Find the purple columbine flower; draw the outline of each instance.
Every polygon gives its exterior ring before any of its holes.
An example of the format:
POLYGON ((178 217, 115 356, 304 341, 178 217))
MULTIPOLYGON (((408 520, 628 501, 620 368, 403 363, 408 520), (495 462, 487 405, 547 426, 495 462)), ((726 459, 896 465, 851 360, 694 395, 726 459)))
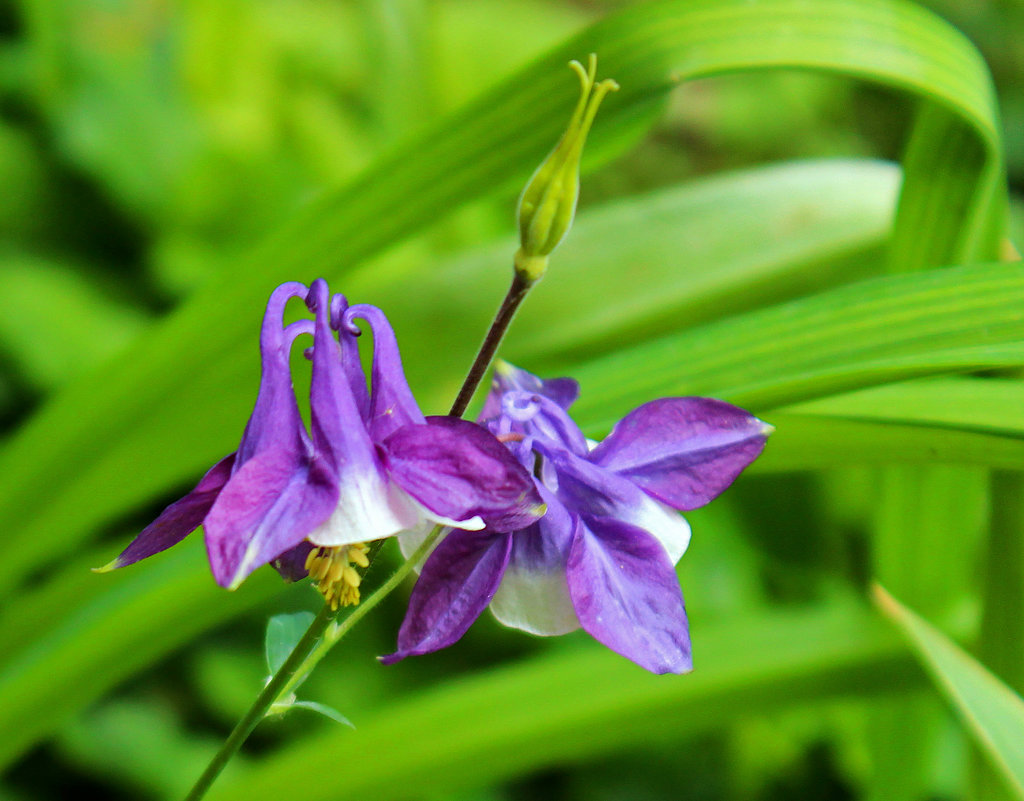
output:
MULTIPOLYGON (((534 474, 536 486, 548 509, 543 519, 510 533, 489 529, 450 533, 430 555, 413 590, 394 654, 381 658, 386 663, 437 650, 457 641, 488 604, 500 623, 540 635, 562 634, 581 627, 606 646, 654 673, 682 673, 692 669, 688 622, 674 566, 689 544, 690 528, 678 512, 699 508, 718 495, 761 453, 771 427, 741 409, 719 400, 694 397, 666 398, 649 402, 627 414, 594 449, 566 412, 579 393, 573 379, 543 380, 510 365, 500 364, 482 415, 482 424, 506 443, 522 464, 534 474)), ((403 549, 415 544, 402 537, 403 549)))
POLYGON ((367 305, 349 306, 342 295, 330 295, 326 281, 318 279, 309 288, 295 281, 276 288, 268 302, 260 337, 262 377, 256 404, 237 451, 215 464, 187 496, 168 506, 105 570, 122 567, 171 547, 202 523, 212 571, 219 585, 234 588, 257 567, 271 562, 287 579, 306 577, 312 548, 337 549, 440 523, 459 528, 508 530, 527 525, 543 513, 543 505, 528 473, 494 436, 473 423, 453 418, 423 417, 405 380, 393 330, 380 309, 367 305), (311 432, 307 432, 297 406, 288 360, 296 337, 313 335, 310 405, 311 432), (365 321, 373 332, 374 348, 369 390, 359 355, 357 318, 365 321), (282 325, 284 308, 291 298, 302 298, 316 318, 282 325))

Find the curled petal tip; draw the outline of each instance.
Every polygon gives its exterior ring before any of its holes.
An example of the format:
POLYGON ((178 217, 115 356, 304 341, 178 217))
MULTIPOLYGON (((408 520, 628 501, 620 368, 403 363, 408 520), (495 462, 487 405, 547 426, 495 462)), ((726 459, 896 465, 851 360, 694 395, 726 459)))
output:
POLYGON ((96 567, 89 569, 94 573, 101 574, 110 572, 121 567, 120 556, 105 565, 100 567, 96 567))

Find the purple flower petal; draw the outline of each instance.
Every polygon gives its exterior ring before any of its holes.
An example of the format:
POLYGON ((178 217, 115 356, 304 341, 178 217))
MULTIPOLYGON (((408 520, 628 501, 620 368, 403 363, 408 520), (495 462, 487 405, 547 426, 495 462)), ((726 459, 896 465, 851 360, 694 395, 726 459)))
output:
POLYGON ((309 574, 306 568, 306 561, 310 551, 316 546, 304 539, 302 542, 274 558, 270 563, 286 581, 293 582, 306 578, 309 574))
POLYGON ((499 395, 511 391, 522 391, 547 397, 566 410, 575 402, 579 394, 579 383, 570 378, 559 378, 544 380, 503 360, 497 360, 494 373, 493 392, 499 395))
POLYGON ((308 322, 294 324, 287 329, 282 329, 282 315, 289 299, 306 295, 307 289, 302 283, 288 282, 276 288, 269 299, 261 328, 260 341, 262 376, 255 407, 246 427, 237 453, 236 470, 262 450, 286 447, 298 452, 307 448, 309 440, 302 422, 295 399, 289 364, 289 354, 296 335, 309 332, 308 322))
POLYGON ((569 558, 568 581, 573 604, 583 628, 604 645, 653 673, 683 673, 693 669, 687 619, 680 587, 672 565, 660 544, 643 530, 617 520, 589 517, 579 523, 575 533, 569 558))
POLYGON ((703 506, 729 486, 735 479, 762 451, 771 427, 745 411, 723 401, 706 398, 686 397, 655 400, 633 410, 615 426, 609 436, 590 453, 591 461, 628 478, 657 499, 677 509, 688 510, 703 506))
POLYGON ((295 455, 287 450, 263 452, 247 462, 230 478, 204 521, 204 527, 208 556, 215 579, 223 586, 234 588, 252 571, 300 543, 308 534, 328 517, 337 504, 338 490, 331 471, 316 463, 310 465, 296 460, 295 455))
POLYGON ((554 480, 550 486, 557 485, 559 497, 572 512, 587 516, 615 518, 645 530, 661 543, 673 565, 683 555, 690 539, 690 528, 684 518, 672 509, 649 495, 630 479, 564 450, 555 448, 538 441, 535 445, 544 457, 546 467, 554 470, 554 480))
POLYGON ((234 453, 217 462, 200 480, 194 489, 182 498, 166 507, 161 514, 134 539, 114 561, 96 571, 104 572, 129 565, 167 549, 178 543, 201 524, 229 478, 236 457, 234 453))
MULTIPOLYGON (((372 440, 378 443, 402 426, 424 423, 424 418, 405 379, 398 347, 393 329, 381 310, 373 305, 359 304, 349 308, 343 318, 350 325, 355 318, 363 319, 370 325, 374 340, 374 352, 371 375, 371 386, 369 428, 372 440)), ((344 326, 341 337, 345 337, 344 326)))
POLYGON ((589 450, 585 436, 576 424, 559 404, 546 397, 535 393, 512 391, 502 395, 501 415, 498 419, 501 429, 507 428, 509 433, 520 433, 529 438, 538 438, 547 440, 582 456, 587 454, 589 450))
POLYGON ((370 417, 370 396, 360 354, 358 339, 362 334, 357 326, 345 322, 345 315, 349 307, 344 295, 337 293, 331 297, 331 308, 330 327, 337 332, 341 348, 341 356, 343 371, 348 381, 357 408, 364 422, 368 424, 370 417))
POLYGON ((542 502, 530 475, 505 447, 487 431, 478 425, 453 417, 429 417, 426 425, 410 425, 397 430, 380 445, 386 467, 392 479, 430 512, 446 520, 463 521, 479 516, 494 530, 505 531, 521 528, 533 522, 543 513, 542 502))
POLYGON ((426 654, 451 645, 461 638, 491 600, 501 580, 511 549, 512 535, 485 531, 475 532, 453 531, 438 545, 428 558, 411 595, 407 611, 399 632, 397 652, 380 658, 383 664, 392 664, 409 656, 426 654))
POLYGON ((490 605, 491 610, 500 623, 538 635, 549 636, 564 634, 580 627, 569 594, 566 569, 575 523, 574 519, 554 494, 544 486, 538 486, 541 496, 547 505, 547 512, 543 518, 529 527, 514 533, 510 558, 500 585, 490 605))

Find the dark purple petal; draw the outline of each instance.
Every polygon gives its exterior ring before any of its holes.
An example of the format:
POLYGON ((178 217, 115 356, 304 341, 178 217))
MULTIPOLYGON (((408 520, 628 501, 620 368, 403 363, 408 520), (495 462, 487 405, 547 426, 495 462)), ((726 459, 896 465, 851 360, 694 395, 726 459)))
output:
POLYGON ((640 528, 609 518, 586 518, 577 527, 570 552, 567 575, 571 598, 582 627, 601 643, 644 668, 656 674, 689 672, 692 668, 691 651, 687 619, 680 587, 673 567, 660 543, 640 528))
POLYGON ((633 410, 615 426, 610 434, 590 455, 591 461, 630 479, 651 495, 677 509, 688 510, 703 506, 729 486, 735 479, 762 451, 771 427, 745 411, 723 401, 708 398, 686 397, 655 400, 633 410))
POLYGON ((492 392, 499 395, 512 391, 521 391, 546 397, 558 404, 562 409, 568 409, 579 396, 579 384, 572 378, 560 378, 543 380, 529 372, 502 360, 498 360, 495 366, 492 392))
POLYGON ((383 664, 392 664, 409 656, 426 654, 451 645, 461 638, 487 605, 497 589, 509 558, 513 535, 486 531, 470 532, 457 530, 450 533, 429 556, 410 597, 409 605, 398 635, 398 651, 379 659, 383 664))
POLYGON ((205 538, 211 568, 218 583, 234 589, 253 570, 299 544, 312 530, 329 517, 338 502, 338 488, 332 472, 319 462, 306 463, 287 450, 263 452, 247 462, 231 476, 204 521, 205 538))
POLYGON ((236 454, 230 454, 212 467, 200 480, 194 489, 182 498, 166 507, 156 520, 144 529, 114 561, 97 571, 102 572, 126 566, 165 550, 178 543, 201 524, 230 476, 236 454))
POLYGON ((571 512, 585 516, 614 518, 645 530, 661 542, 673 564, 681 557, 690 541, 690 527, 681 515, 648 494, 630 479, 589 461, 568 451, 537 441, 536 446, 543 456, 545 476, 553 470, 555 479, 544 478, 553 486, 557 486, 559 497, 571 512))
POLYGON ((271 560, 271 564, 286 581, 293 582, 306 578, 309 574, 306 568, 306 561, 310 551, 316 546, 305 540, 271 560))
MULTIPOLYGON (((405 378, 398 347, 393 329, 381 310, 373 305, 360 304, 349 307, 343 318, 350 323, 356 318, 364 319, 372 330, 374 341, 374 352, 371 379, 369 429, 373 442, 379 442, 403 426, 422 423, 424 419, 405 378)), ((344 325, 341 336, 345 336, 344 325)))
POLYGON ((262 376, 255 407, 246 427, 237 453, 236 470, 262 450, 288 448, 298 452, 307 447, 308 438, 296 404, 289 365, 290 350, 296 335, 308 331, 308 324, 293 325, 287 331, 282 328, 282 316, 289 298, 306 296, 306 286, 297 282, 288 282, 276 288, 269 299, 261 328, 260 341, 262 376))
POLYGON ((433 513, 452 520, 467 520, 478 515, 495 531, 507 531, 524 527, 535 521, 543 512, 542 502, 529 473, 495 437, 478 425, 454 417, 428 417, 426 425, 410 425, 396 431, 380 445, 387 471, 394 481, 421 504, 433 513))

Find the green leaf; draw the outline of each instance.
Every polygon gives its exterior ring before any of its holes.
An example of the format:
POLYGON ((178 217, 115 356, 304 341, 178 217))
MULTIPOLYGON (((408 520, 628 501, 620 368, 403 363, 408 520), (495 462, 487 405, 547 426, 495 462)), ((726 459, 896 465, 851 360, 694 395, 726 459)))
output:
POLYGON ((833 393, 928 374, 1024 364, 1024 323, 1018 311, 1024 299, 1024 274, 1018 266, 999 264, 954 268, 911 275, 886 276, 669 336, 578 365, 574 373, 584 388, 574 410, 577 420, 597 434, 605 431, 630 408, 656 396, 710 394, 761 411, 833 393))
POLYGON ((0 631, 28 627, 23 647, 4 651, 4 662, 0 669, 0 729, 6 733, 0 740, 0 766, 4 766, 110 688, 194 636, 246 610, 275 593, 281 593, 281 583, 270 570, 255 574, 237 591, 229 594, 218 588, 209 575, 200 538, 196 537, 152 559, 145 569, 128 568, 101 576, 87 573, 90 562, 72 562, 40 591, 38 598, 30 594, 23 604, 4 608, 0 631), (88 575, 102 589, 83 600, 77 576, 88 575), (39 600, 39 611, 33 609, 32 600, 39 600))
POLYGON ((325 275, 336 282, 361 262, 440 219, 472 199, 521 184, 558 135, 576 88, 564 64, 591 51, 600 53, 602 67, 624 87, 606 105, 589 144, 592 165, 630 139, 679 80, 749 69, 798 68, 820 70, 879 82, 946 109, 976 142, 980 160, 965 164, 965 182, 985 194, 1000 169, 990 80, 976 51, 961 35, 925 10, 905 3, 871 0, 769 0, 754 4, 738 0, 664 0, 625 8, 581 33, 460 111, 445 118, 380 161, 350 185, 317 202, 230 266, 172 317, 145 336, 119 361, 68 387, 10 441, 0 455, 7 493, 0 501, 0 526, 16 533, 0 566, 0 588, 10 591, 24 574, 113 516, 194 474, 235 445, 251 401, 257 365, 252 346, 262 304, 275 282, 325 275))
POLYGON ((331 707, 317 702, 307 701, 295 701, 288 706, 291 708, 298 708, 307 709, 354 729, 355 727, 353 723, 339 712, 331 707))
POLYGON ((265 652, 267 665, 270 675, 277 674, 316 616, 312 612, 303 611, 295 613, 274 615, 268 622, 265 640, 265 652))
POLYGON ((876 603, 885 614, 902 632, 940 691, 954 707, 979 746, 1015 792, 1018 798, 1024 798, 1024 706, 1021 698, 933 626, 901 604, 882 587, 875 585, 874 594, 876 603))

